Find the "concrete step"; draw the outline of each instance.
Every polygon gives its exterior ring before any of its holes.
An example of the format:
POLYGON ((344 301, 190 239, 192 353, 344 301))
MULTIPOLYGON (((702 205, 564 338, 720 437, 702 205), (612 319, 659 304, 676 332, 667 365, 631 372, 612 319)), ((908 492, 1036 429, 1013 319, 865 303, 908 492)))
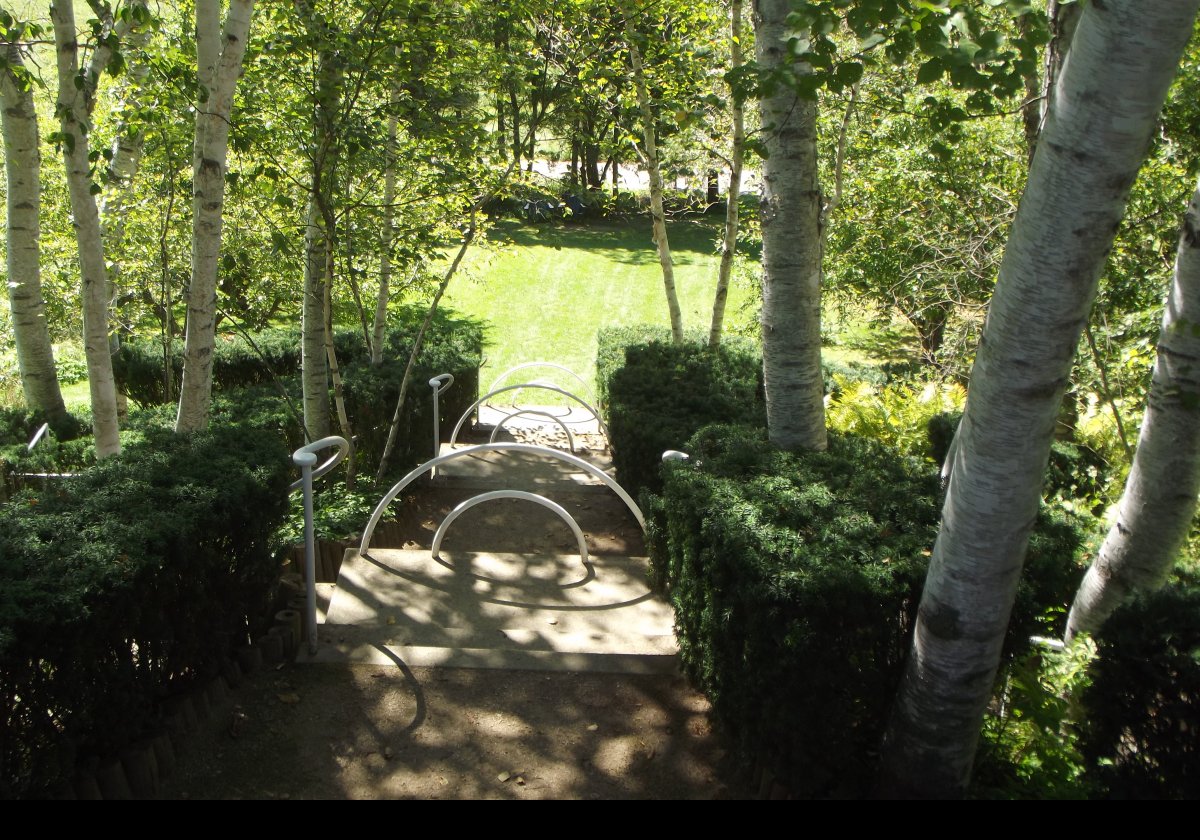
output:
POLYGON ((502 553, 444 551, 438 560, 426 550, 372 549, 367 557, 349 549, 322 628, 319 660, 379 661, 398 657, 408 664, 453 664, 457 666, 616 671, 626 673, 673 671, 677 667, 672 610, 645 584, 646 557, 597 557, 585 566, 577 555, 533 555, 502 553))
MULTIPOLYGON (((572 464, 550 456, 527 452, 488 451, 465 456, 438 467, 434 483, 438 485, 484 490, 497 489, 516 489, 536 492, 549 488, 603 490, 605 486, 600 479, 572 464)), ((611 459, 606 452, 580 451, 577 456, 612 477, 616 474, 611 459)), ((444 455, 466 448, 471 444, 442 444, 439 454, 444 455)))

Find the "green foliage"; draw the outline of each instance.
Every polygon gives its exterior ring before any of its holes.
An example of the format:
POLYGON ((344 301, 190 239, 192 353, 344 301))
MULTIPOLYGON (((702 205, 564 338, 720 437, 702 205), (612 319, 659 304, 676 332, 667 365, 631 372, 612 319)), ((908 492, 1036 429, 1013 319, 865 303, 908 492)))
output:
POLYGON ((717 421, 765 425, 760 358, 744 345, 726 342, 715 351, 694 343, 681 345, 652 341, 647 344, 636 344, 625 347, 623 365, 606 377, 601 370, 597 379, 607 379, 607 423, 618 479, 635 496, 643 488, 657 490, 661 485, 659 465, 663 451, 680 448, 701 427, 717 421))
POLYGON ((105 754, 152 727, 156 702, 200 676, 210 675, 224 655, 258 629, 279 569, 272 537, 283 518, 291 469, 286 452, 273 434, 241 428, 183 437, 160 431, 75 477, 20 496, 2 509, 6 525, 0 535, 0 684, 4 685, 5 738, 0 743, 0 795, 43 794, 60 782, 78 755, 105 754))
MULTIPOLYGON (((408 387, 405 415, 401 421, 398 448, 391 460, 392 469, 405 471, 431 456, 430 442, 433 417, 428 380, 434 376, 450 372, 455 378, 454 385, 440 397, 441 431, 446 439, 461 415, 477 399, 479 386, 479 366, 482 358, 483 328, 478 322, 440 309, 426 334, 408 387)), ((387 438, 405 368, 418 330, 425 313, 419 307, 405 310, 401 323, 388 332, 384 364, 377 367, 360 361, 344 367, 345 399, 356 432, 358 457, 366 464, 378 464, 387 438)))
POLYGON ((1058 799, 1085 798, 1094 793, 1094 785, 1085 777, 1086 762, 1079 748, 1080 732, 1089 726, 1081 711, 1080 697, 1090 684, 1089 667, 1097 653, 1093 642, 1081 638, 1077 643, 1060 650, 1048 648, 1037 650, 1014 662, 1004 674, 999 695, 985 719, 982 741, 972 779, 972 795, 982 798, 1058 799))
POLYGON ((937 483, 927 470, 869 440, 832 433, 828 453, 790 454, 772 449, 762 431, 718 426, 702 430, 687 445, 693 461, 666 468, 663 496, 650 498, 651 558, 655 578, 671 592, 685 672, 704 689, 747 757, 764 761, 798 796, 861 795, 869 789, 876 749, 901 670, 937 519, 937 483))
MULTIPOLYGON (((666 343, 671 342, 671 331, 668 325, 643 323, 611 327, 603 327, 597 331, 596 388, 597 406, 605 412, 609 404, 609 391, 612 378, 625 364, 625 351, 629 346, 649 344, 653 342, 666 343)), ((696 345, 702 344, 707 337, 699 328, 685 332, 685 343, 696 345)))
POLYGON ((956 383, 929 382, 920 387, 905 385, 878 386, 867 381, 851 382, 835 374, 833 378, 836 389, 826 409, 826 419, 830 429, 875 439, 908 457, 931 458, 929 448, 929 424, 933 418, 946 412, 961 411, 966 399, 966 390, 956 383))
MULTIPOLYGON (((765 761, 799 795, 861 795, 869 791, 878 745, 907 651, 930 552, 937 530, 940 502, 936 474, 920 460, 903 456, 878 441, 833 432, 827 453, 785 453, 770 447, 763 430, 715 425, 699 432, 686 446, 692 461, 665 465, 662 496, 645 496, 653 580, 670 591, 685 670, 705 691, 749 758, 765 761)), ((1005 645, 1006 659, 1025 653, 1031 633, 1046 629, 1041 617, 1051 608, 1062 611, 1081 577, 1080 555, 1086 528, 1063 513, 1043 511, 1035 529, 1005 645)))
POLYGON ((1195 799, 1200 796, 1200 660, 1200 587, 1193 581, 1141 597, 1112 614, 1096 638, 1099 653, 1093 668, 1092 684, 1083 699, 1087 724, 1081 745, 1095 779, 1115 799, 1195 799))
MULTIPOLYGON (((222 334, 217 337, 213 360, 213 386, 217 390, 268 383, 294 375, 300 368, 300 331, 298 327, 276 327, 249 334, 222 334)), ((160 404, 173 401, 177 395, 164 393, 165 356, 162 344, 150 341, 131 341, 123 344, 113 358, 118 387, 132 399, 144 405, 160 404)), ((335 331, 335 346, 341 365, 351 363, 366 356, 366 346, 361 331, 341 327, 335 331)), ((172 346, 171 358, 174 384, 178 387, 183 367, 183 341, 176 341, 172 346)))

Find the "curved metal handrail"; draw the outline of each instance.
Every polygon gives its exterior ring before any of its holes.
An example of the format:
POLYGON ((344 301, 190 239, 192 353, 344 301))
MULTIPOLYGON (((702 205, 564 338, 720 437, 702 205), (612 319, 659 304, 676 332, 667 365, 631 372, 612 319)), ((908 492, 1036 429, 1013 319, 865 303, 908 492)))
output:
POLYGON ((536 361, 520 364, 507 370, 496 378, 489 387, 489 391, 494 389, 506 378, 510 375, 520 370, 531 368, 543 367, 552 368, 562 371, 568 374, 581 384, 586 391, 589 387, 587 382, 580 376, 572 370, 562 365, 551 362, 536 361))
POLYGON ((634 516, 642 530, 646 529, 645 520, 641 510, 629 494, 611 477, 594 465, 576 456, 556 449, 528 444, 514 443, 487 443, 464 448, 432 459, 411 471, 388 491, 373 512, 361 539, 359 553, 366 556, 375 528, 389 504, 410 484, 430 469, 453 460, 485 452, 526 452, 550 457, 564 461, 579 468, 600 480, 617 494, 634 516))
POLYGON ((27 445, 27 452, 32 452, 36 446, 40 443, 47 434, 49 430, 49 425, 47 421, 41 425, 27 445))
POLYGON ((306 627, 310 656, 317 652, 316 594, 315 567, 315 540, 313 514, 313 481, 336 467, 350 452, 350 443, 340 436, 329 436, 302 447, 294 452, 292 458, 294 463, 301 467, 302 478, 290 486, 289 494, 302 487, 305 529, 306 627), (337 447, 337 452, 317 469, 313 469, 317 461, 317 453, 331 447, 337 447))
POLYGON ((538 388, 552 391, 573 399, 589 411, 597 422, 601 432, 607 437, 607 428, 599 413, 595 408, 578 396, 570 392, 552 385, 539 383, 521 383, 492 390, 474 402, 464 413, 456 425, 448 442, 452 446, 457 442, 457 436, 463 425, 473 412, 489 398, 503 392, 524 388, 538 388))
POLYGON ((439 396, 454 384, 454 376, 448 372, 429 379, 427 384, 432 388, 433 418, 433 456, 437 457, 440 450, 440 417, 439 396))
POLYGON ((491 500, 506 498, 517 499, 534 502, 554 512, 570 527, 576 538, 580 556, 585 566, 590 562, 584 534, 575 519, 562 506, 543 496, 523 491, 506 489, 486 492, 462 502, 451 511, 439 526, 434 536, 431 549, 432 558, 440 559, 439 551, 442 540, 451 523, 472 507, 491 500))
POLYGON ((509 420, 522 415, 535 415, 545 417, 555 422, 565 433, 569 444, 569 450, 573 455, 576 451, 574 437, 567 425, 559 417, 544 411, 533 409, 522 409, 505 416, 493 429, 488 441, 490 443, 495 442, 495 438, 509 420))
MULTIPOLYGON (((346 439, 339 436, 329 436, 300 448, 293 453, 292 459, 295 464, 303 468, 307 464, 310 468, 317 462, 316 454, 325 449, 336 446, 338 451, 319 467, 312 471, 311 480, 324 476, 349 455, 350 444, 346 439)), ((303 487, 304 477, 289 485, 289 494, 303 487)))

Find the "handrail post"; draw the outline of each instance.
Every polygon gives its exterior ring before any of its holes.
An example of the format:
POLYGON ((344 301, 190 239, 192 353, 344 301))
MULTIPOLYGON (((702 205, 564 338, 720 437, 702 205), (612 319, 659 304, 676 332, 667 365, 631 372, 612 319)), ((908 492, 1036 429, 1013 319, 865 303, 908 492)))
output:
MULTIPOLYGON (((440 416, 439 401, 440 393, 450 387, 455 382, 452 374, 446 373, 431 378, 428 383, 432 390, 433 416, 433 448, 432 457, 437 458, 440 453, 440 416)), ((431 479, 436 476, 436 468, 430 474, 431 479)))
POLYGON ((300 451, 293 455, 293 460, 302 470, 303 501, 305 529, 306 622, 309 656, 317 654, 317 639, 315 561, 315 542, 313 504, 313 468, 317 461, 316 453, 300 451))

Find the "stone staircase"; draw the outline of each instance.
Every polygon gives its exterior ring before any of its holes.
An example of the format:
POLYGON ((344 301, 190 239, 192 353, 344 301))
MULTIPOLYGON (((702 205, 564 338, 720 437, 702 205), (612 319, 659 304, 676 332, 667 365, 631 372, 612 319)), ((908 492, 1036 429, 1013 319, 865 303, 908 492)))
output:
MULTIPOLYGON (((478 504, 450 526, 437 558, 426 545, 386 548, 374 540, 366 555, 347 549, 336 584, 330 589, 316 657, 301 654, 301 661, 387 664, 400 660, 408 665, 624 673, 674 673, 678 666, 671 607, 646 586, 646 557, 590 553, 585 563, 565 522, 530 514, 545 510, 527 501, 506 499, 478 504), (499 533, 508 549, 526 533, 543 549, 526 552, 493 550, 499 533), (544 550, 550 536, 555 537, 554 551, 544 550), (575 547, 575 553, 558 553, 562 546, 575 547)), ((515 489, 538 493, 575 512, 587 512, 588 542, 603 544, 606 528, 628 531, 633 518, 609 487, 588 473, 562 461, 532 453, 483 452, 443 464, 432 481, 413 486, 418 493, 515 489)), ((556 423, 530 414, 508 423, 497 440, 548 443, 562 428, 556 423)), ((575 418, 577 456, 611 475, 611 461, 602 434, 575 418)), ((491 429, 484 411, 473 442, 486 442, 491 429)))

